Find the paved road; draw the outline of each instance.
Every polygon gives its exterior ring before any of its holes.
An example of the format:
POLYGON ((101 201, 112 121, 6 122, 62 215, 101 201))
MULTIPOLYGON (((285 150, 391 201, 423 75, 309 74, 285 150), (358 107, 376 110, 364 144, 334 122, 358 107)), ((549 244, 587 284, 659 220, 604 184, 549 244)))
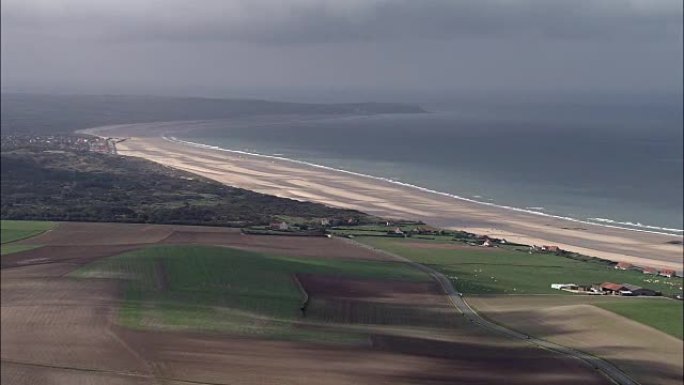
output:
POLYGON ((456 309, 460 311, 466 319, 476 325, 514 339, 519 339, 536 346, 547 350, 571 356, 580 360, 597 370, 614 382, 619 385, 641 385, 611 363, 598 357, 561 345, 548 341, 530 336, 510 329, 485 319, 481 316, 466 302, 461 293, 457 292, 448 278, 441 273, 427 266, 417 263, 399 255, 379 249, 352 240, 348 240, 359 246, 371 249, 375 251, 383 253, 393 258, 406 263, 432 276, 440 285, 456 309))

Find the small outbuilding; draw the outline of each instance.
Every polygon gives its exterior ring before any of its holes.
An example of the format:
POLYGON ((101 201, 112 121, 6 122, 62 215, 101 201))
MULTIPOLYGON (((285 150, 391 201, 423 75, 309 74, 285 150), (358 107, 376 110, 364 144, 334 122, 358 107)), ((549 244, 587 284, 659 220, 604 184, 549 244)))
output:
POLYGON ((658 274, 658 275, 670 278, 674 277, 676 274, 677 273, 673 270, 665 269, 666 270, 661 270, 658 274))
POLYGON ((632 268, 633 266, 632 264, 624 262, 620 262, 616 264, 614 268, 617 270, 628 270, 632 268))
POLYGON ((396 227, 396 228, 392 230, 387 232, 387 234, 391 236, 395 236, 406 237, 406 233, 403 231, 398 227, 396 227))
POLYGON ((269 227, 273 230, 287 230, 289 229, 289 225, 286 222, 282 221, 280 222, 272 222, 269 227))
POLYGON ((573 283, 552 283, 551 286, 552 289, 560 290, 567 289, 577 290, 578 289, 578 285, 573 283))

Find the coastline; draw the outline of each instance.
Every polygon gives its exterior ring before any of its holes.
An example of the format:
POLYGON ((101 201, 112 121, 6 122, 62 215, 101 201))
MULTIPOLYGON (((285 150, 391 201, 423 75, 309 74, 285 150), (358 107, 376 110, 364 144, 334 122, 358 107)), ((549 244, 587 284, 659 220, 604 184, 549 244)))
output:
POLYGON ((521 208, 490 202, 469 198, 416 185, 387 178, 322 165, 300 160, 283 157, 281 154, 268 155, 238 150, 227 149, 216 146, 189 141, 184 140, 171 136, 162 135, 162 139, 173 142, 194 147, 262 158, 271 159, 327 170, 390 183, 418 190, 424 192, 430 193, 477 204, 550 218, 559 219, 586 225, 597 226, 639 232, 658 234, 669 236, 676 238, 681 238, 684 234, 684 230, 647 225, 644 225, 640 223, 622 222, 604 218, 590 218, 596 221, 584 220, 536 211, 544 207, 531 207, 521 208), (636 227, 624 227, 619 225, 632 226, 636 227))
POLYGON ((667 243, 676 240, 681 240, 681 235, 668 235, 653 231, 636 229, 625 229, 607 224, 597 224, 514 208, 504 207, 438 192, 424 188, 390 180, 279 157, 219 149, 212 146, 182 142, 163 137, 163 132, 147 132, 150 137, 138 137, 139 133, 132 131, 134 125, 119 125, 82 131, 94 135, 112 137, 130 137, 125 141, 117 144, 117 152, 122 155, 141 157, 168 166, 194 173, 227 184, 267 194, 293 199, 314 201, 332 206, 356 209, 378 216, 417 219, 437 226, 452 228, 528 244, 553 244, 565 249, 592 256, 644 266, 682 270, 682 245, 667 243))

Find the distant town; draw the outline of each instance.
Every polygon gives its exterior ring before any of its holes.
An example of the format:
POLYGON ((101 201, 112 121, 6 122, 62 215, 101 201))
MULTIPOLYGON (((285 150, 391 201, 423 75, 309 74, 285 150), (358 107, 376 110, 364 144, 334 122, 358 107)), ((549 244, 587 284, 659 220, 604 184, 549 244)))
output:
POLYGON ((125 140, 118 138, 101 138, 92 136, 78 135, 3 135, 0 140, 0 149, 5 150, 24 148, 35 150, 55 151, 92 152, 110 154, 116 154, 116 148, 115 144, 125 140))

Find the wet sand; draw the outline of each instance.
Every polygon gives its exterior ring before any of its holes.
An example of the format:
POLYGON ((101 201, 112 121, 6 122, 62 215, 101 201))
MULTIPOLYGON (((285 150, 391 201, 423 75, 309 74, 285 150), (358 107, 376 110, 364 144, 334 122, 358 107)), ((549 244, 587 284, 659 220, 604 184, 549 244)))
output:
POLYGON ((672 244, 667 242, 682 241, 681 237, 612 228, 535 215, 461 200, 366 177, 276 159, 190 146, 162 138, 159 132, 148 132, 149 137, 130 137, 132 127, 141 125, 131 125, 97 129, 89 132, 103 136, 129 138, 117 145, 118 154, 144 158, 167 166, 197 174, 226 184, 280 197, 318 202, 332 206, 356 209, 373 215, 420 220, 433 225, 457 229, 504 238, 510 241, 528 244, 549 244, 588 255, 645 266, 683 270, 683 248, 681 244, 672 244))

